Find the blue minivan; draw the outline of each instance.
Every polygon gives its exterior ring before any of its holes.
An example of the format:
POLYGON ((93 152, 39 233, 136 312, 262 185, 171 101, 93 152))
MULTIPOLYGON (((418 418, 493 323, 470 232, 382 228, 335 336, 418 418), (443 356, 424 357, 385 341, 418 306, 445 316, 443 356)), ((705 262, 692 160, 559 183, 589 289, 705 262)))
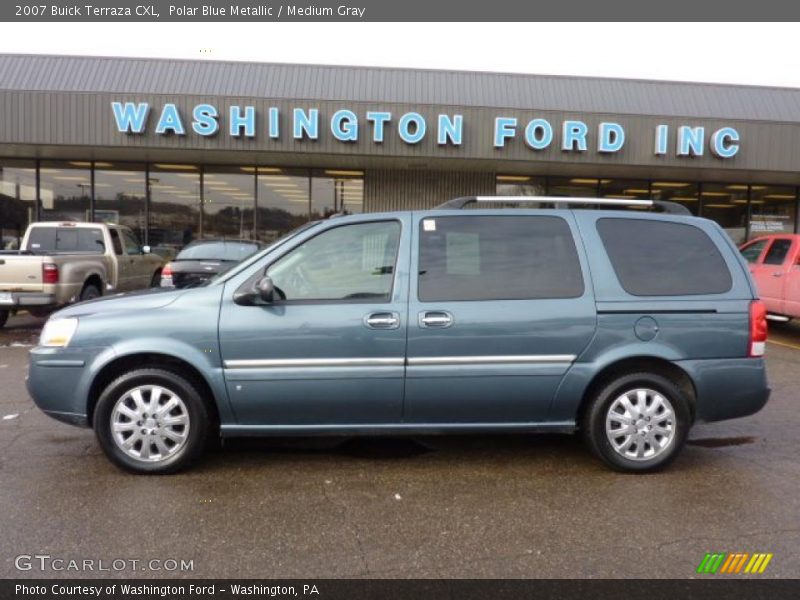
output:
POLYGON ((692 424, 748 416, 763 408, 769 396, 765 367, 766 313, 739 252, 717 223, 692 216, 680 205, 660 201, 551 198, 474 197, 455 199, 434 210, 351 215, 309 223, 199 288, 112 296, 71 306, 54 314, 45 325, 39 345, 30 351, 29 391, 38 406, 52 418, 93 429, 105 453, 117 466, 139 473, 172 473, 197 459, 210 436, 426 434, 508 432, 581 432, 593 452, 613 468, 640 473, 667 466, 683 447, 692 424))

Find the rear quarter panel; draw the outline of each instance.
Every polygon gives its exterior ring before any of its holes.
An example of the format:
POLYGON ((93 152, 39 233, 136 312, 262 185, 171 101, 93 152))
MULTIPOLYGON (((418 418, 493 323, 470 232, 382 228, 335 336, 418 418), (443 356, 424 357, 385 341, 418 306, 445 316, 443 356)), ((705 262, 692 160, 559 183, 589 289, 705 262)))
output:
MULTIPOLYGON (((737 359, 746 358, 748 351, 749 327, 749 305, 755 294, 746 266, 737 249, 720 227, 706 219, 650 215, 640 217, 692 224, 704 231, 717 247, 731 275, 731 290, 720 294, 673 297, 667 296, 633 296, 622 287, 596 228, 596 221, 601 218, 608 218, 610 214, 593 211, 574 211, 587 251, 595 292, 598 317, 596 335, 565 376, 551 406, 550 420, 573 419, 589 385, 599 372, 619 361, 639 357, 659 358, 670 362, 737 359)), ((641 218, 622 213, 619 218, 641 218)))

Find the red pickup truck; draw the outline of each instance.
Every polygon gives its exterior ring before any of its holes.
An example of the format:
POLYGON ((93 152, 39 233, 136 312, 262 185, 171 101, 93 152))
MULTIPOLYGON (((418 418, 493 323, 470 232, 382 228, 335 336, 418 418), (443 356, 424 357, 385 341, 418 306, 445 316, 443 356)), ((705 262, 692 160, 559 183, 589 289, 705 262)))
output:
POLYGON ((800 318, 800 235, 784 234, 777 234, 757 238, 740 247, 744 259, 749 263, 750 271, 756 283, 760 297, 766 305, 769 318, 784 322, 794 318, 800 318))

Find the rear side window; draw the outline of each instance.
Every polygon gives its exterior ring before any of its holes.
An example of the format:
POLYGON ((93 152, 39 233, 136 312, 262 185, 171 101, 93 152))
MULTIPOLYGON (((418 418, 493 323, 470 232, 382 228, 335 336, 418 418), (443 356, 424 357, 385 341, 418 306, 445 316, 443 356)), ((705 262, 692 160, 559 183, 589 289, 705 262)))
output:
POLYGON ((31 230, 28 246, 29 250, 39 253, 104 253, 103 237, 101 229, 85 228, 37 227, 31 230))
POLYGON ((418 284, 418 300, 431 302, 446 301, 496 300, 567 298, 582 296, 584 289, 582 274, 572 233, 566 221, 560 217, 542 216, 454 216, 425 218, 421 221, 418 284))
POLYGON ((775 239, 764 258, 763 264, 768 265, 782 265, 784 262, 788 254, 792 244, 792 240, 782 239, 775 239))
POLYGON ((630 294, 640 296, 675 296, 725 293, 732 288, 732 279, 726 263, 716 246, 704 231, 692 225, 682 223, 621 218, 604 218, 597 221, 597 229, 621 285, 630 294))

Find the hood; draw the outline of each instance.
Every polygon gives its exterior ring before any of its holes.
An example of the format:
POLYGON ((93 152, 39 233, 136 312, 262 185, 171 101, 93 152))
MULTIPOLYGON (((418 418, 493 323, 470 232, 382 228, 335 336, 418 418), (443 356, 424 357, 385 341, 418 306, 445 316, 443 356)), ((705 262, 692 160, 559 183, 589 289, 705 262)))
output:
POLYGON ((53 317, 78 317, 101 313, 105 313, 136 310, 150 310, 160 308, 173 302, 180 296, 192 290, 177 290, 166 288, 150 288, 145 290, 116 294, 74 304, 55 313, 53 317))

